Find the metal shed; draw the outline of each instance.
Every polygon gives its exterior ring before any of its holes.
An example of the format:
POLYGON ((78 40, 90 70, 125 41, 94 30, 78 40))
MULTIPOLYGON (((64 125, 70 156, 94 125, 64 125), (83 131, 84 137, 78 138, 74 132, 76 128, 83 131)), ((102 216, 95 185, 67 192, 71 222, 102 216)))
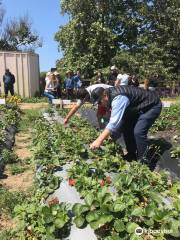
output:
POLYGON ((38 90, 39 92, 39 55, 34 53, 24 52, 23 52, 22 52, 0 51, 0 79, 2 92, 4 92, 3 81, 3 76, 5 72, 5 69, 9 69, 12 74, 14 74, 16 81, 14 87, 15 93, 23 97, 32 97, 38 90))

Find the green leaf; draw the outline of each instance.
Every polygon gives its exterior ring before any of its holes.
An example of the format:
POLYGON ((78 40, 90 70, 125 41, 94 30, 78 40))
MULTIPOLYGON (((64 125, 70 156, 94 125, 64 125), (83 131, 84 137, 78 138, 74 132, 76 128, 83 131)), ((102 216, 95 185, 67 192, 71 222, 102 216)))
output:
POLYGON ((133 216, 142 216, 143 214, 143 209, 140 207, 138 207, 134 209, 131 214, 133 216))
POLYGON ((135 229, 138 227, 139 227, 139 225, 133 222, 129 222, 128 224, 127 222, 126 229, 128 233, 135 233, 135 229))
POLYGON ((148 220, 145 220, 144 223, 149 226, 153 226, 154 224, 154 222, 152 218, 148 220))
POLYGON ((130 240, 142 240, 144 239, 140 236, 136 236, 138 235, 134 234, 130 236, 130 240))
POLYGON ((55 225, 51 225, 53 226, 47 226, 47 232, 48 234, 52 234, 55 230, 55 225))
POLYGON ((74 221, 74 222, 78 228, 82 227, 85 221, 85 218, 81 216, 79 216, 75 218, 74 221))
POLYGON ((180 199, 176 200, 173 204, 176 210, 180 212, 180 199))
POLYGON ((162 198, 159 193, 154 192, 150 192, 149 195, 152 200, 158 203, 158 204, 162 202, 162 198))
POLYGON ((157 209, 155 212, 155 215, 153 217, 154 220, 158 222, 161 222, 165 216, 166 216, 168 212, 164 209, 165 210, 161 210, 157 209))
POLYGON ((117 232, 121 232, 125 230, 125 226, 123 221, 119 220, 115 220, 114 225, 114 227, 117 232))
POLYGON ((89 210, 89 207, 85 205, 79 204, 81 203, 78 203, 74 204, 74 205, 72 209, 73 213, 77 216, 79 216, 83 213, 89 210))
POLYGON ((55 218, 54 224, 56 228, 60 229, 64 226, 66 222, 63 218, 64 217, 56 219, 55 218))
POLYGON ((105 224, 112 221, 113 217, 112 215, 105 215, 101 216, 97 221, 90 222, 90 224, 91 228, 95 230, 99 228, 105 224))
POLYGON ((108 202, 112 201, 112 197, 111 194, 107 193, 106 192, 105 196, 104 196, 102 201, 103 203, 104 204, 108 202))
POLYGON ((150 205, 146 207, 144 211, 146 216, 150 217, 150 218, 154 216, 155 214, 155 210, 158 208, 154 207, 156 206, 150 205))
POLYGON ((123 204, 119 203, 114 203, 114 212, 121 212, 126 208, 125 204, 121 203, 123 204))
POLYGON ((170 235, 176 237, 180 237, 180 221, 173 219, 172 223, 171 221, 170 235))
POLYGON ((87 222, 89 223, 98 219, 99 217, 99 211, 95 210, 96 211, 92 211, 87 214, 86 217, 87 222))
POLYGON ((43 216, 44 215, 51 215, 51 211, 50 207, 46 206, 45 205, 42 209, 43 216))
POLYGON ((94 195, 92 193, 88 193, 85 198, 86 199, 84 199, 86 204, 89 206, 91 206, 94 199, 94 195))

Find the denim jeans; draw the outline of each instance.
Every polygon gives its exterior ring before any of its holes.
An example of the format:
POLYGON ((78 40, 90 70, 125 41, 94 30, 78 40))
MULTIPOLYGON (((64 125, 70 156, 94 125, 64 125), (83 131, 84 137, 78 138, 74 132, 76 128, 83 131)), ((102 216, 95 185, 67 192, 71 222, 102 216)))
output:
POLYGON ((136 155, 139 160, 143 162, 143 156, 144 158, 147 150, 148 144, 147 134, 149 129, 158 117, 160 115, 162 107, 162 103, 160 101, 158 104, 154 106, 146 112, 135 115, 124 119, 123 128, 123 133, 126 146, 128 154, 132 155, 132 156, 136 155))
POLYGON ((55 95, 54 97, 53 93, 48 92, 44 92, 44 96, 48 97, 48 100, 51 105, 52 103, 52 99, 55 99, 55 95))

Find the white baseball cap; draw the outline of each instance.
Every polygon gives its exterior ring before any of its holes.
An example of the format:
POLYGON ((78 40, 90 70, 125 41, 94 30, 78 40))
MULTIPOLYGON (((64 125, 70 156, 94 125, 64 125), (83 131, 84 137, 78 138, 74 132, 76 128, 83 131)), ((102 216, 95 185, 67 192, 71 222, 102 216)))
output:
POLYGON ((111 69, 112 70, 117 70, 116 66, 115 65, 111 66, 110 70, 111 69))

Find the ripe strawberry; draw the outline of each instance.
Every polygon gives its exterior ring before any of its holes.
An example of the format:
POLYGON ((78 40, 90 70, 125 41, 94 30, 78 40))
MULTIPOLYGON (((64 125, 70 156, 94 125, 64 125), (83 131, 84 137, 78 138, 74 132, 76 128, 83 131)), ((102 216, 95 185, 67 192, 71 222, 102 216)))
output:
POLYGON ((106 177, 106 182, 110 184, 111 182, 111 177, 109 176, 106 177))
POLYGON ((51 206, 52 205, 59 204, 59 200, 56 196, 55 198, 53 198, 48 201, 48 205, 51 206))
POLYGON ((76 180, 74 179, 69 179, 69 186, 75 186, 76 182, 76 180))
POLYGON ((105 184, 105 181, 102 179, 100 179, 99 182, 102 188, 105 184))

